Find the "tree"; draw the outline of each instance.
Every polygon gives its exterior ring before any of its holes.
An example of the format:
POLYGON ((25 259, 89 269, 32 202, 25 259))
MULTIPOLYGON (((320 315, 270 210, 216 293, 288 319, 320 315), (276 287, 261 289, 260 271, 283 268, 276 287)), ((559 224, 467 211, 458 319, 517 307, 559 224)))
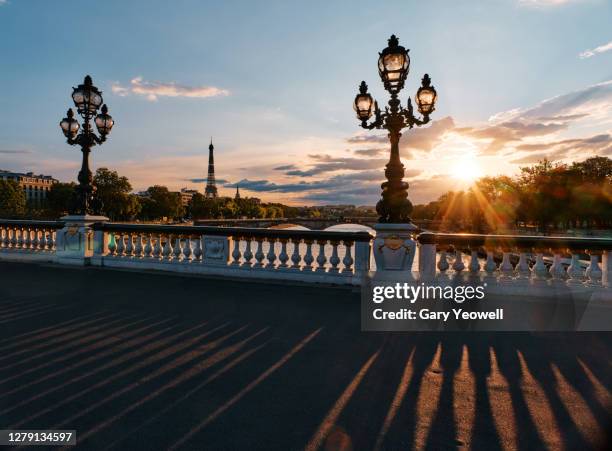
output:
POLYGON ((183 217, 184 211, 179 193, 170 192, 167 187, 156 185, 147 189, 146 194, 140 201, 142 206, 141 213, 141 218, 151 220, 156 220, 164 218, 171 219, 178 219, 183 217))
POLYGON ((129 220, 135 217, 140 211, 141 206, 137 196, 130 194, 132 187, 128 180, 125 176, 121 176, 115 171, 102 167, 97 170, 94 176, 93 183, 96 188, 95 196, 101 207, 101 213, 107 216, 112 220, 129 220))
POLYGON ((15 180, 0 180, 0 216, 7 218, 15 217, 23 215, 25 213, 26 205, 26 199, 24 191, 15 180))
POLYGON ((74 201, 76 185, 73 181, 69 183, 59 183, 53 184, 47 194, 46 201, 46 205, 49 217, 57 218, 63 216, 69 212, 74 201))
POLYGON ((217 199, 207 198, 203 195, 197 192, 192 198, 188 207, 192 219, 217 219, 220 215, 221 200, 217 199))

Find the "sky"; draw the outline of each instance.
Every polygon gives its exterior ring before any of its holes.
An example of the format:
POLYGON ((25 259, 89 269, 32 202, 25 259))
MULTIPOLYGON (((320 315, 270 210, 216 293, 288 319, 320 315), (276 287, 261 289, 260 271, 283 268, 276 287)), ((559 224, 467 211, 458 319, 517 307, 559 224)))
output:
POLYGON ((404 131, 400 146, 412 203, 429 202, 448 190, 464 189, 478 176, 518 173, 519 168, 545 158, 561 162, 581 161, 595 155, 612 155, 612 0, 366 1, 251 1, 138 1, 0 0, 0 169, 48 174, 64 181, 75 180, 80 166, 80 149, 67 145, 58 124, 71 104, 71 89, 90 73, 116 123, 108 141, 92 152, 92 168, 106 166, 129 178, 136 192, 158 183, 175 190, 185 187, 204 191, 210 136, 214 142, 217 181, 221 195, 232 195, 238 182, 242 195, 297 205, 338 204, 373 205, 378 199, 390 148, 385 132, 361 130, 351 105, 362 79, 382 106, 389 100, 377 72, 377 58, 392 33, 410 50, 411 64, 406 86, 400 94, 403 103, 417 92, 423 73, 429 73, 439 97, 430 125, 404 131))

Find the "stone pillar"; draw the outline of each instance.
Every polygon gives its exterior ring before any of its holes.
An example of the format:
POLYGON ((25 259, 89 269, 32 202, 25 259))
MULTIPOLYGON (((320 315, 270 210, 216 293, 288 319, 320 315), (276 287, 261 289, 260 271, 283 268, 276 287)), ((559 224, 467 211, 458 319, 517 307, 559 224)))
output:
POLYGON ((364 275, 367 275, 370 269, 370 257, 371 255, 370 242, 361 242, 357 241, 355 244, 355 255, 354 262, 355 276, 360 277, 364 275))
POLYGON ((233 239, 231 237, 225 236, 204 235, 202 240, 204 249, 203 251, 202 262, 204 265, 215 266, 227 266, 230 261, 230 253, 233 239))
POLYGON ((62 264, 66 264, 83 266, 91 264, 92 257, 96 248, 94 237, 94 232, 91 228, 92 223, 105 222, 109 220, 108 218, 103 216, 83 215, 69 215, 60 218, 66 222, 63 228, 57 231, 56 250, 56 262, 62 264))
POLYGON ((602 255, 602 283, 605 287, 612 288, 612 251, 604 251, 602 255))
POLYGON ((376 278, 387 277, 392 278, 405 277, 411 280, 412 276, 411 271, 416 251, 416 243, 412 236, 419 228, 413 224, 402 224, 380 223, 374 226, 376 233, 376 237, 373 244, 373 249, 376 265, 376 278))
POLYGON ((435 234, 430 232, 423 232, 418 237, 418 248, 419 252, 418 263, 419 279, 423 281, 432 281, 435 279, 436 271, 436 253, 435 234))

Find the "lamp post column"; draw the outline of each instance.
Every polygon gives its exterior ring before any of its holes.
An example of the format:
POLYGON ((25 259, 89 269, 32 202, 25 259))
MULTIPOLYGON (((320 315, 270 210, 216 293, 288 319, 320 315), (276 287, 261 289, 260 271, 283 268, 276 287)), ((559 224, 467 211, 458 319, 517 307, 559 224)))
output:
MULTIPOLYGON (((103 103, 102 94, 93 84, 90 76, 86 76, 83 83, 73 90, 72 98, 79 114, 83 119, 82 128, 78 123, 72 110, 68 110, 67 117, 63 119, 60 125, 69 144, 79 146, 82 153, 82 165, 77 177, 79 184, 76 189, 75 198, 69 215, 62 217, 65 222, 64 228, 57 232, 57 247, 56 258, 58 262, 66 264, 83 265, 91 264, 95 249, 105 249, 107 244, 101 241, 106 239, 104 234, 98 234, 97 240, 94 240, 94 232, 91 227, 92 223, 109 221, 107 217, 94 215, 92 210, 93 196, 95 189, 93 182, 93 176, 89 163, 89 157, 93 146, 102 144, 113 127, 114 121, 108 113, 107 107, 103 103), (100 136, 93 131, 91 122, 93 118, 100 136), (101 114, 96 114, 101 106, 101 114)), ((101 259, 94 259, 93 264, 101 264, 101 259)))

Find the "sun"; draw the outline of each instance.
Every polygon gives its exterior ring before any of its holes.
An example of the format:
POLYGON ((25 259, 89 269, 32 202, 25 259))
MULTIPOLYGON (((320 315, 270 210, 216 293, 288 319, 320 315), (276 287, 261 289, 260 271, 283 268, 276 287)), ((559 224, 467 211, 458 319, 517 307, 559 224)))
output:
POLYGON ((457 160, 453 165, 453 172, 452 174, 454 178, 464 182, 472 182, 482 176, 482 172, 480 167, 475 159, 465 159, 461 160, 457 160))

